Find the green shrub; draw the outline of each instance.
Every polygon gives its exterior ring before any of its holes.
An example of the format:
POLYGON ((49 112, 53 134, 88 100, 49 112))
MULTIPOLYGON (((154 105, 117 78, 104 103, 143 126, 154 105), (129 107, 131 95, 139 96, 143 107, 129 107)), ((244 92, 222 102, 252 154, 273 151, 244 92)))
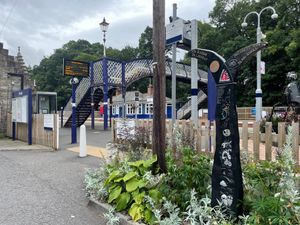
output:
POLYGON ((296 178, 294 170, 294 166, 292 147, 292 137, 291 126, 288 130, 287 140, 283 150, 278 156, 278 159, 274 162, 269 162, 265 161, 263 162, 249 163, 244 166, 244 171, 245 195, 244 202, 245 210, 250 215, 249 220, 250 224, 300 224, 300 195, 296 183, 296 178))
POLYGON ((112 203, 116 205, 116 210, 119 211, 128 210, 128 214, 131 216, 134 221, 145 220, 149 224, 154 224, 156 220, 149 203, 145 201, 145 196, 150 196, 156 204, 157 204, 162 196, 157 188, 157 186, 162 178, 160 175, 156 176, 152 175, 151 172, 153 168, 154 163, 157 161, 155 157, 147 160, 141 160, 133 162, 126 162, 119 165, 111 166, 109 175, 104 184, 107 189, 109 194, 108 199, 108 203, 112 203))
POLYGON ((106 165, 96 169, 88 169, 86 172, 84 180, 85 187, 86 193, 88 197, 91 197, 97 200, 106 200, 108 196, 107 190, 104 187, 104 183, 108 176, 108 173, 106 165))
POLYGON ((167 199, 179 206, 183 210, 187 208, 188 202, 190 199, 190 193, 193 188, 197 193, 199 197, 205 197, 208 193, 208 188, 211 182, 211 173, 212 169, 209 157, 202 154, 198 154, 190 148, 182 148, 181 151, 182 158, 180 163, 170 154, 167 155, 168 173, 164 180, 163 184, 160 186, 160 190, 167 199))

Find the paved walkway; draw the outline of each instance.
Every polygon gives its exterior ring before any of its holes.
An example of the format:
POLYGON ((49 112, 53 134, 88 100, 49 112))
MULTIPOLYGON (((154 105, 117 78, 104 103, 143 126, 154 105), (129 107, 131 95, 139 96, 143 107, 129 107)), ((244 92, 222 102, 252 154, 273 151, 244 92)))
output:
POLYGON ((4 138, 6 139, 0 139, 0 151, 23 151, 34 150, 49 151, 53 151, 51 148, 40 145, 29 145, 26 143, 18 140, 12 141, 12 139, 4 138))
MULTIPOLYGON (((86 168, 95 168, 100 166, 103 160, 100 158, 89 156, 85 158, 79 158, 77 153, 79 144, 72 145, 70 139, 70 129, 62 128, 60 134, 60 150, 54 151, 50 148, 38 145, 28 145, 26 143, 9 139, 0 139, 0 224, 3 225, 92 225, 104 225, 106 222, 102 214, 87 206, 88 201, 85 195, 83 181, 86 168)), ((99 157, 105 156, 105 144, 111 140, 111 135, 110 131, 91 130, 87 127, 87 144, 90 155, 95 155, 99 157)), ((78 143, 79 141, 79 130, 78 132, 78 143)))

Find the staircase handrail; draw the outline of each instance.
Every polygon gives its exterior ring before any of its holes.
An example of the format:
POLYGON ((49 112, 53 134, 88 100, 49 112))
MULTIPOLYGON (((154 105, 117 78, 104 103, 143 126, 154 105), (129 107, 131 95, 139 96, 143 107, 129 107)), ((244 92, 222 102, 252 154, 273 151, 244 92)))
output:
MULTIPOLYGON (((182 119, 185 115, 191 111, 191 99, 185 103, 177 112, 177 119, 182 119)), ((197 103, 198 105, 202 102, 207 98, 206 94, 201 90, 200 90, 197 96, 197 103)))

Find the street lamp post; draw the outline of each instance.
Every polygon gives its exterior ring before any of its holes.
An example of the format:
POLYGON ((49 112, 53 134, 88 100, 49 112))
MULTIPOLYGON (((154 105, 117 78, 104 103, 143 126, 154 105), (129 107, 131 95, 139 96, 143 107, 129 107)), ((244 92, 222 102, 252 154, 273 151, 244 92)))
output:
POLYGON ((106 55, 106 50, 105 46, 106 38, 106 32, 108 28, 109 23, 106 22, 105 17, 104 17, 102 22, 99 24, 102 32, 103 32, 103 46, 104 48, 103 53, 103 57, 104 57, 102 62, 103 64, 103 83, 104 101, 104 123, 104 129, 105 131, 108 127, 108 75, 106 55))
MULTIPOLYGON (((261 51, 258 51, 257 54, 257 88, 255 93, 256 99, 256 121, 260 121, 261 120, 262 110, 262 98, 261 79, 261 51)), ((261 40, 263 36, 262 31, 261 33, 260 20, 261 14, 266 10, 272 10, 273 14, 271 16, 272 19, 277 19, 278 17, 278 15, 273 7, 269 6, 268 6, 264 8, 259 12, 259 13, 255 11, 252 11, 247 14, 244 19, 242 24, 241 25, 242 27, 246 27, 248 25, 246 21, 247 17, 252 14, 256 15, 257 17, 257 43, 261 43, 261 40)))
POLYGON ((105 17, 104 17, 102 22, 100 23, 99 23, 101 30, 103 33, 103 45, 104 49, 103 52, 103 56, 106 57, 106 49, 105 45, 106 39, 106 34, 108 27, 109 23, 106 22, 105 17))

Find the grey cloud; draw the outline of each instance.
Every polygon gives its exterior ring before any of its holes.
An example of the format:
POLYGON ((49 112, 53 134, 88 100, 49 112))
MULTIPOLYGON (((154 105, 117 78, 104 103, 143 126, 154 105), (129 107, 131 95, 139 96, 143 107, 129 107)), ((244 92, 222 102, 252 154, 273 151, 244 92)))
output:
MULTIPOLYGON (((0 42, 5 41, 13 49, 9 49, 11 53, 16 53, 17 46, 21 46, 22 53, 27 64, 33 65, 38 64, 41 59, 46 55, 50 55, 54 49, 58 48, 70 40, 85 39, 92 43, 102 41, 102 34, 97 23, 94 28, 89 30, 77 30, 75 34, 63 33, 72 23, 81 21, 84 18, 89 17, 93 18, 97 16, 101 20, 103 16, 107 15, 111 12, 122 12, 123 7, 128 8, 131 1, 127 0, 32 0, 0 0, 1 9, 0 14, 0 31, 4 22, 3 22, 12 6, 12 2, 16 1, 16 5, 7 23, 2 35, 0 35, 0 42)), ((107 35, 107 45, 116 48, 121 48, 126 45, 137 46, 139 37, 147 25, 152 26, 152 9, 150 6, 148 15, 144 16, 136 16, 134 15, 130 18, 111 23, 107 35)), ((191 0, 189 1, 182 1, 178 7, 178 16, 187 19, 197 19, 201 20, 208 17, 208 13, 212 8, 212 0, 208 1, 191 0)), ((172 10, 169 6, 166 10, 166 18, 172 14, 172 10)), ((108 22, 111 19, 107 17, 108 22)))

